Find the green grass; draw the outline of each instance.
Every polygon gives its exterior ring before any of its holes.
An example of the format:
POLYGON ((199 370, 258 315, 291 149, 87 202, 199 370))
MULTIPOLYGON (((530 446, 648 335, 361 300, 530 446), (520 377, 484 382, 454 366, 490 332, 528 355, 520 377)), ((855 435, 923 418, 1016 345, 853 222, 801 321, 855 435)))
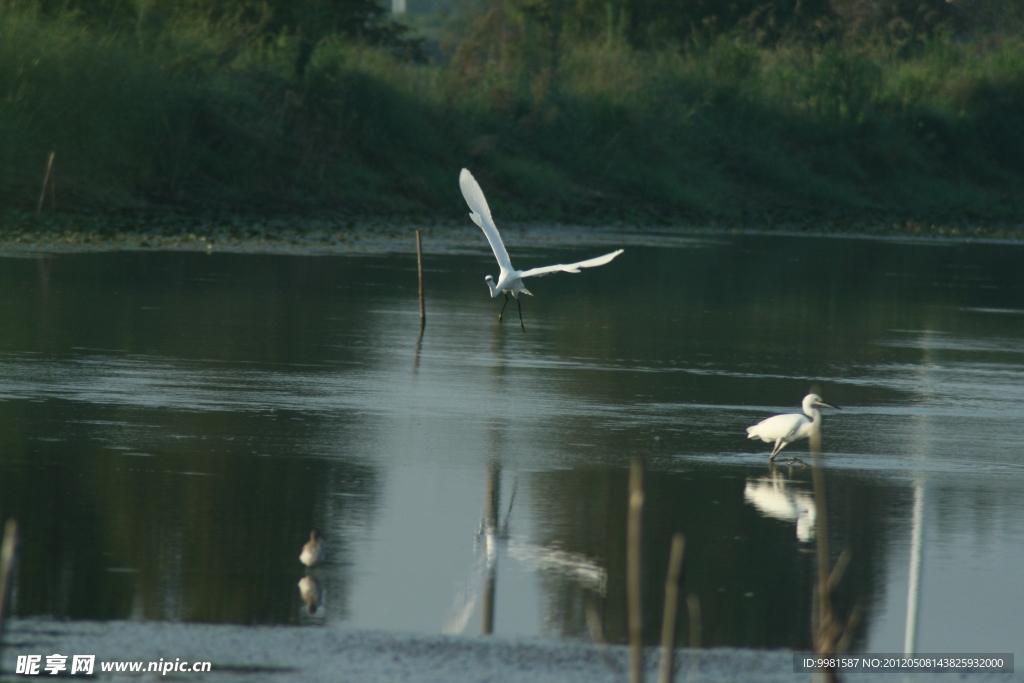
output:
POLYGON ((0 5, 0 198, 7 207, 33 208, 50 151, 56 151, 57 207, 67 210, 169 207, 275 213, 331 211, 357 215, 457 216, 463 209, 455 180, 462 165, 472 168, 503 217, 565 220, 727 218, 806 212, 853 215, 880 212, 918 216, 1015 220, 1024 208, 1024 41, 1013 36, 960 43, 937 39, 908 56, 882 47, 839 41, 811 46, 792 42, 768 48, 725 36, 699 46, 640 51, 612 37, 595 43, 563 43, 555 56, 529 43, 501 44, 469 37, 448 65, 414 65, 372 48, 330 38, 320 44, 301 82, 291 76, 295 45, 287 36, 269 43, 250 40, 237 27, 169 18, 117 31, 79 24, 72 15, 42 16, 28 5, 0 5))

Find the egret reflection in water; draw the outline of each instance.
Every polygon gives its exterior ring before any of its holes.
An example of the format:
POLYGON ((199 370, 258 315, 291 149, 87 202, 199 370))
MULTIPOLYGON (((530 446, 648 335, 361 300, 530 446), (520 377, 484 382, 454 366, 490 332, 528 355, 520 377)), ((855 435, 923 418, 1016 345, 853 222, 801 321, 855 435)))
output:
POLYGON ((300 595, 306 606, 307 610, 310 615, 316 614, 318 608, 322 601, 322 588, 319 581, 313 575, 307 574, 298 583, 300 595))
POLYGON ((791 523, 795 522, 797 538, 803 542, 813 540, 815 533, 816 509, 813 494, 798 487, 778 471, 774 469, 768 476, 747 478, 744 489, 744 500, 755 507, 762 515, 791 523))
POLYGON ((475 538, 476 556, 467 578, 458 588, 442 630, 445 634, 458 634, 463 632, 479 599, 483 596, 482 621, 481 631, 485 634, 493 633, 498 551, 498 542, 508 538, 508 520, 514 500, 514 492, 503 525, 499 519, 501 465, 492 460, 488 466, 486 489, 486 500, 480 526, 475 538))
POLYGON ((475 559, 467 577, 458 587, 442 629, 447 634, 463 633, 474 612, 477 603, 481 601, 481 633, 493 634, 496 610, 497 573, 499 551, 502 547, 528 571, 563 577, 580 585, 594 595, 602 597, 606 594, 607 571, 594 560, 580 553, 535 544, 513 535, 510 531, 510 518, 516 496, 516 483, 513 488, 504 518, 500 516, 501 488, 501 466, 493 460, 488 466, 484 511, 475 539, 475 559))

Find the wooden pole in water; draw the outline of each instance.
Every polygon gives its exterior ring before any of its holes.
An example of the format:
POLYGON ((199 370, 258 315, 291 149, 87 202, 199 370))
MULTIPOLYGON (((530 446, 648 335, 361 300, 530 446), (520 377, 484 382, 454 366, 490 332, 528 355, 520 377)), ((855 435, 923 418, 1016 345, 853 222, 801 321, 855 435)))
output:
POLYGON ((674 649, 675 645, 675 629, 678 601, 679 585, 684 549, 684 537, 682 533, 677 533, 673 536, 665 588, 665 598, 663 614, 662 635, 662 655, 659 672, 659 683, 670 683, 672 678, 674 649))
POLYGON ((3 540, 0 546, 0 633, 2 633, 3 623, 6 616, 7 601, 6 599, 9 592, 8 586, 12 572, 15 559, 17 535, 17 522, 13 519, 8 519, 5 526, 3 540))
MULTIPOLYGON (((56 153, 52 150, 48 159, 47 167, 37 208, 37 216, 41 213, 46 194, 47 187, 50 183, 51 175, 56 153)), ((55 195, 53 200, 55 204, 55 195)))
POLYGON ((421 230, 417 228, 416 233, 417 255, 418 273, 419 295, 420 319, 420 329, 423 330, 425 326, 425 310, 424 287, 423 274, 422 245, 421 230))
POLYGON ((627 532, 627 587, 628 627, 630 646, 630 683, 642 683, 644 670, 642 636, 641 581, 641 531, 642 511, 644 499, 643 482, 644 460, 638 455, 633 458, 630 469, 627 532))

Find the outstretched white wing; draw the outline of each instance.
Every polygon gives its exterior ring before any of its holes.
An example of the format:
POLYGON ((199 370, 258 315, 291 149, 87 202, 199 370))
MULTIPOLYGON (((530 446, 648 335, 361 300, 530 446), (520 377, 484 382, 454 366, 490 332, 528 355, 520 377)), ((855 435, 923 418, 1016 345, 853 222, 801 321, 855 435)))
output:
POLYGON ((470 217, 483 231, 491 247, 499 266, 504 270, 514 270, 500 236, 491 216, 490 210, 485 197, 475 178, 467 169, 463 168, 460 174, 459 182, 462 193, 471 211, 470 217))
POLYGON ((524 278, 534 276, 542 276, 557 272, 579 273, 581 268, 587 268, 599 266, 607 264, 624 251, 620 249, 604 255, 571 264, 560 264, 535 268, 523 271, 519 277, 524 278))

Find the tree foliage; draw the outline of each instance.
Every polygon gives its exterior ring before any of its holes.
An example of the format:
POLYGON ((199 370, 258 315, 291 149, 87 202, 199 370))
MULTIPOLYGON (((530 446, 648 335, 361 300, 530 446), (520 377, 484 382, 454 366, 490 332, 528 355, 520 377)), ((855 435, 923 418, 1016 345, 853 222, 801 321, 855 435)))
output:
POLYGON ((230 23, 241 28, 255 40, 268 41, 286 35, 296 38, 298 45, 294 66, 295 76, 302 76, 318 43, 326 37, 336 35, 387 48, 402 56, 417 59, 422 57, 421 41, 410 37, 408 28, 392 19, 388 10, 376 0, 168 0, 158 4, 153 0, 39 0, 43 12, 58 13, 70 11, 86 22, 124 28, 137 28, 171 15, 202 18, 221 23, 230 23))
POLYGON ((469 37, 478 41, 487 33, 505 43, 513 36, 555 52, 564 40, 622 40, 633 48, 648 49, 669 45, 707 47, 721 35, 730 35, 765 47, 781 40, 820 43, 834 38, 908 48, 940 35, 960 35, 1004 26, 1008 21, 1024 21, 1024 4, 1017 0, 685 0, 487 0, 469 37))

